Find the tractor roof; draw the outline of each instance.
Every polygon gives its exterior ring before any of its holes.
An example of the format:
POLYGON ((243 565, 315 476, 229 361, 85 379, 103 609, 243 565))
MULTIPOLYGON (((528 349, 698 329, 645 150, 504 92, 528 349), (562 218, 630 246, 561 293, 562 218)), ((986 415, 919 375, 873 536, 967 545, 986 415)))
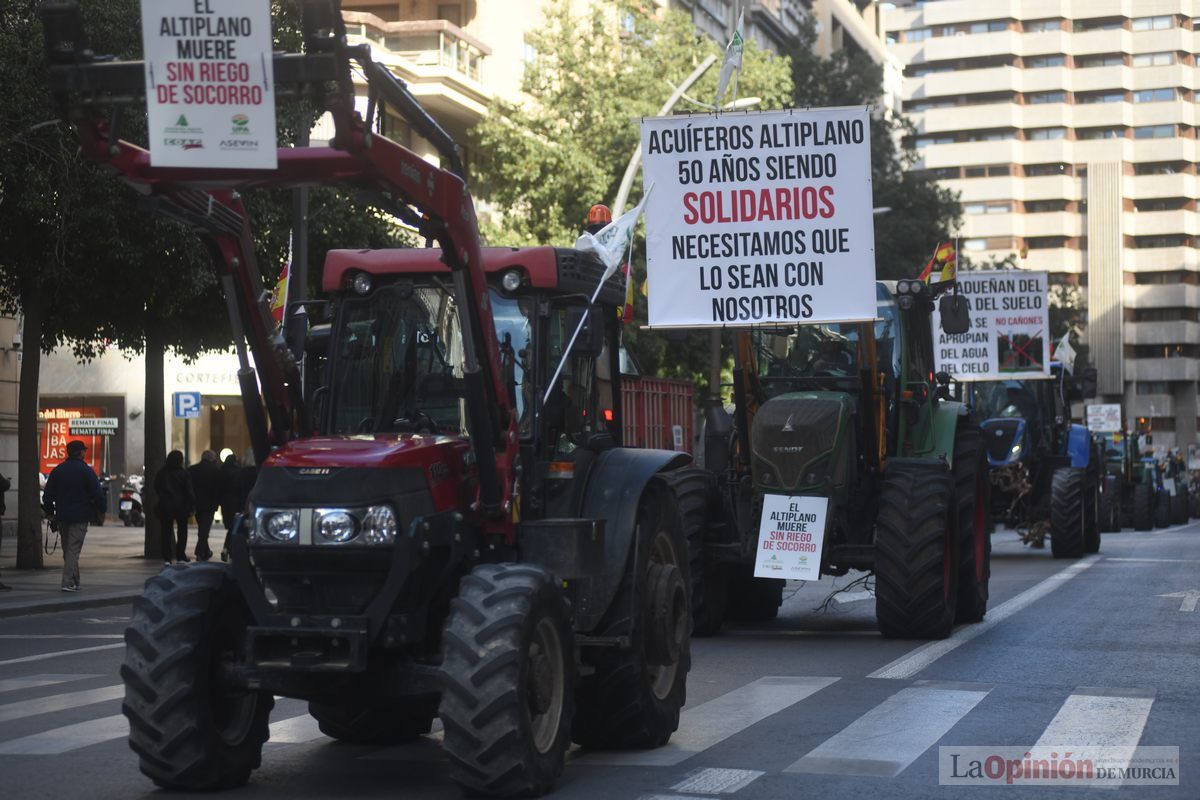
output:
MULTIPOLYGON (((592 254, 569 248, 542 246, 523 248, 481 248, 484 270, 490 277, 517 268, 523 272, 527 286, 534 289, 555 290, 559 293, 577 293, 591 296, 605 271, 604 265, 592 254)), ((379 278, 409 275, 450 274, 450 269, 440 260, 442 251, 439 247, 427 248, 412 248, 348 250, 330 250, 326 256, 322 284, 323 291, 332 292, 345 288, 353 272, 362 271, 379 278)), ((625 300, 623 270, 617 270, 605 282, 604 288, 597 299, 601 304, 618 305, 625 300)))

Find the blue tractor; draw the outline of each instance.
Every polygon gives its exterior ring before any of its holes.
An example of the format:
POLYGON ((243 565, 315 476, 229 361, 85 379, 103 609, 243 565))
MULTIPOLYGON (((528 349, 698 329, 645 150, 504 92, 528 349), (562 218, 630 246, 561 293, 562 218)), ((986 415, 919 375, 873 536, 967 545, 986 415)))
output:
POLYGON ((1018 532, 1025 543, 1041 548, 1049 535, 1054 558, 1074 558, 1100 550, 1099 508, 1104 466, 1103 454, 1084 425, 1070 423, 1069 402, 1094 394, 1095 370, 1088 370, 1079 378, 1074 378, 1057 363, 1051 365, 1051 379, 990 381, 971 384, 971 400, 975 418, 979 420, 990 469, 993 516, 1018 532))

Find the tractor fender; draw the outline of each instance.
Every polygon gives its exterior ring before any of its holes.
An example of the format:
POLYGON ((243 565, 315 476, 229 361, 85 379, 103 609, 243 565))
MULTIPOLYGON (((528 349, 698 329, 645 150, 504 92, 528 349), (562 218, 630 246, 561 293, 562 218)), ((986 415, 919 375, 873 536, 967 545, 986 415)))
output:
POLYGON ((581 506, 581 517, 604 520, 604 569, 597 587, 600 596, 593 598, 592 608, 607 609, 619 587, 627 562, 635 531, 638 505, 644 490, 654 475, 662 471, 691 464, 690 454, 680 452, 636 448, 615 448, 599 453, 589 472, 581 506))
POLYGON ((952 467, 955 436, 959 422, 968 418, 968 411, 965 405, 959 402, 951 401, 941 401, 934 407, 932 419, 932 438, 933 450, 926 456, 933 458, 942 458, 952 467))
POLYGON ((1091 447, 1091 440, 1090 433, 1084 425, 1072 424, 1068 433, 1067 446, 1067 451, 1072 467, 1085 469, 1089 467, 1091 447))

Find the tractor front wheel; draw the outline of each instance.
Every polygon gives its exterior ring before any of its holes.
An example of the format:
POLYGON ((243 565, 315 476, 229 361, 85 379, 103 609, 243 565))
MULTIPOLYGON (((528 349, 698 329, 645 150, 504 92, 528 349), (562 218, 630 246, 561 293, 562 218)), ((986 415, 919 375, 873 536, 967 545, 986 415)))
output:
POLYGON ((1171 524, 1180 525, 1188 522, 1189 514, 1189 506, 1188 487, 1177 485, 1175 495, 1170 498, 1171 524))
POLYGON ((1156 492, 1155 499, 1155 527, 1160 528, 1166 528, 1171 525, 1170 516, 1170 496, 1165 489, 1156 492))
POLYGON ((1089 514, 1087 507, 1092 500, 1085 488, 1086 476, 1082 469, 1061 466, 1052 473, 1050 527, 1051 547, 1053 558, 1079 558, 1085 553, 1089 514))
POLYGON ((786 580, 754 577, 752 565, 731 567, 729 614, 730 619, 743 622, 762 622, 774 620, 782 603, 786 580))
POLYGON ((1134 485, 1132 495, 1132 525, 1136 531, 1150 531, 1154 526, 1154 490, 1148 483, 1139 483, 1134 485))
POLYGON ((120 673, 126 687, 122 710, 130 725, 129 745, 139 756, 139 769, 161 787, 194 791, 227 789, 243 785, 260 762, 274 696, 230 684, 226 676, 245 656, 246 628, 251 617, 228 567, 222 564, 202 563, 169 567, 146 582, 144 592, 134 603, 130 624, 125 633, 126 655, 120 673))
POLYGON ((1116 480, 1110 477, 1105 479, 1099 498, 1099 528, 1101 532, 1116 532, 1120 530, 1120 515, 1117 500, 1119 489, 1116 480))
POLYGON ((955 620, 958 592, 957 580, 959 571, 957 516, 953 478, 949 472, 932 467, 893 463, 888 465, 880 494, 875 537, 876 611, 878 628, 885 637, 939 639, 950 635, 955 620))
POLYGON ((496 797, 537 796, 549 792, 563 769, 573 711, 575 660, 569 606, 555 577, 542 568, 524 564, 484 564, 463 578, 443 632, 441 674, 443 689, 439 712, 445 731, 443 747, 448 756, 451 778, 468 792, 496 797))
POLYGON ((959 542, 959 576, 956 622, 971 623, 982 621, 986 613, 989 596, 991 546, 989 517, 990 505, 990 479, 978 428, 962 427, 956 432, 953 466, 959 542))

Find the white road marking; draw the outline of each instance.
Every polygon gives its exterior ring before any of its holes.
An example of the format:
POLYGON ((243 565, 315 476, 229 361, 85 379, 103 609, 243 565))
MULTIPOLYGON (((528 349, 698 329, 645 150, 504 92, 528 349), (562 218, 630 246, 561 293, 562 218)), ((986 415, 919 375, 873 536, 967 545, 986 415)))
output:
MULTIPOLYGON (((1107 763, 1106 767, 1128 767, 1140 740, 1154 701, 1153 693, 1148 691, 1128 691, 1112 689, 1092 689, 1081 687, 1068 697, 1031 750, 1033 758, 1045 758, 1052 752, 1062 753, 1070 749, 1076 758, 1087 758, 1090 748, 1121 748, 1117 752, 1125 751, 1124 763, 1107 763)), ((1106 782, 1102 788, 1118 788, 1119 784, 1106 782)), ((1113 757, 1110 750, 1105 756, 1113 757)))
POLYGON ((71 709, 108 701, 123 697, 125 689, 122 684, 99 688, 29 699, 0 706, 0 722, 4 722, 59 711, 71 709))
POLYGON ((1169 598, 1177 598, 1182 600, 1178 611, 1185 612, 1195 612, 1200 601, 1200 590, 1193 589, 1179 592, 1158 595, 1158 597, 1169 598))
POLYGON ((921 645, 900 658, 871 673, 866 677, 889 679, 903 679, 910 678, 953 650, 995 627, 1005 620, 1049 594, 1082 572, 1093 566, 1101 560, 1100 556, 1094 555, 1079 560, 1067 567, 989 611, 982 622, 957 628, 949 638, 921 645))
POLYGON ((682 781, 671 787, 671 791, 682 793, 691 792, 708 795, 719 794, 732 794, 747 786, 755 780, 765 774, 763 771, 725 768, 702 768, 692 772, 682 781))
POLYGON ((304 743, 327 737, 319 729, 317 720, 307 714, 306 714, 270 723, 270 732, 269 743, 304 743))
POLYGON ((129 731, 127 718, 120 714, 82 722, 0 743, 0 755, 56 755, 111 740, 126 737, 129 731))
POLYGON ((0 666, 5 666, 24 663, 28 663, 66 656, 119 648, 127 646, 122 642, 120 643, 108 644, 62 651, 47 653, 0 661, 0 666))
POLYGON ((988 688, 943 688, 931 684, 902 689, 868 712, 784 770, 790 773, 812 773, 890 777, 898 775, 940 739, 987 695, 988 688))
POLYGON ((1 634, 0 639, 29 640, 79 639, 124 639, 124 634, 47 634, 39 635, 17 634, 1 634))
POLYGON ((101 676, 93 674, 42 674, 6 679, 0 679, 0 693, 24 689, 35 688, 78 680, 100 677, 101 676))
POLYGON ((829 686, 840 679, 835 677, 764 677, 693 708, 684 708, 678 730, 667 744, 655 750, 627 752, 598 752, 582 754, 571 762, 588 765, 649 766, 674 766, 829 686))
POLYGON ((1155 558, 1140 558, 1106 557, 1104 561, 1123 562, 1169 563, 1200 563, 1200 559, 1155 558))

